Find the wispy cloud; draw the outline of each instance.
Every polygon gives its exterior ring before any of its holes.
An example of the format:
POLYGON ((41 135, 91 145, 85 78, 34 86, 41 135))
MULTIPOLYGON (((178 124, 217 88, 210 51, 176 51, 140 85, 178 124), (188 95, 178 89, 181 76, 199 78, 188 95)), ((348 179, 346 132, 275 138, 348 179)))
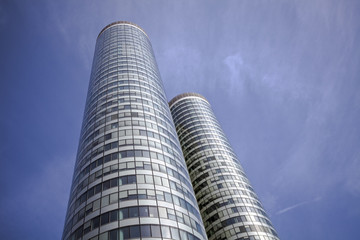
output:
POLYGON ((245 62, 240 52, 238 52, 232 55, 229 55, 223 59, 223 64, 225 64, 227 70, 226 77, 221 80, 223 80, 227 81, 228 86, 228 90, 232 93, 236 93, 237 94, 244 90, 247 84, 251 84, 252 80, 256 79, 255 73, 252 69, 250 65, 245 62))
POLYGON ((287 75, 286 71, 289 71, 288 67, 285 63, 280 63, 275 67, 270 67, 266 68, 263 65, 270 65, 269 61, 263 59, 258 61, 264 64, 260 64, 254 60, 246 59, 240 51, 234 54, 226 56, 222 61, 226 67, 225 78, 221 80, 227 81, 228 86, 228 91, 239 93, 239 92, 250 89, 257 92, 261 95, 265 93, 271 95, 275 101, 275 99, 288 99, 308 102, 318 93, 316 88, 310 84, 307 84, 301 81, 296 75, 292 75, 290 79, 287 75))
POLYGON ((230 74, 230 80, 233 81, 238 81, 240 76, 241 70, 244 65, 244 62, 242 57, 240 53, 236 53, 236 54, 228 56, 224 59, 224 62, 227 67, 228 67, 230 74))
POLYGON ((278 211, 276 214, 279 215, 287 212, 294 209, 302 206, 308 204, 315 202, 317 202, 321 200, 321 197, 317 197, 313 199, 308 201, 304 201, 288 207, 278 211))

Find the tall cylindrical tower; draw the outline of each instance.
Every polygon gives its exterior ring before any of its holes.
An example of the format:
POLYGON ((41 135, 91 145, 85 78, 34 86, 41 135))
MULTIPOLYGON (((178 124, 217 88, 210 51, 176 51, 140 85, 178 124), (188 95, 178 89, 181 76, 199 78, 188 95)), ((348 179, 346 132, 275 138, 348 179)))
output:
POLYGON ((210 105, 204 97, 198 94, 192 93, 180 94, 169 102, 170 108, 190 175, 207 234, 209 240, 230 239, 249 240, 258 239, 275 240, 279 239, 264 210, 249 182, 240 164, 214 115, 210 105))
POLYGON ((150 42, 145 32, 135 24, 124 22, 115 22, 105 27, 100 33, 97 39, 77 157, 62 240, 88 239, 95 240, 139 239, 153 238, 160 239, 207 239, 203 226, 187 169, 173 123, 150 42))

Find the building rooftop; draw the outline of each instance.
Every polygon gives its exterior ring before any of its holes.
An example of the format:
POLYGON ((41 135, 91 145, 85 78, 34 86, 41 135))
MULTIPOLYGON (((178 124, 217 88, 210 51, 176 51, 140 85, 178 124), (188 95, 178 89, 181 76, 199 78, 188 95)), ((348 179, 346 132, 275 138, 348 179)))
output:
POLYGON ((172 105, 177 101, 182 98, 189 97, 197 97, 202 99, 209 103, 205 97, 197 93, 193 93, 189 92, 191 93, 186 93, 180 94, 176 96, 172 99, 169 101, 169 105, 171 108, 171 104, 172 105))
POLYGON ((147 36, 146 32, 139 26, 136 24, 126 21, 117 21, 115 22, 114 22, 110 24, 109 24, 103 28, 100 32, 98 36, 99 37, 104 31, 112 26, 116 25, 125 24, 134 26, 138 28, 147 36))

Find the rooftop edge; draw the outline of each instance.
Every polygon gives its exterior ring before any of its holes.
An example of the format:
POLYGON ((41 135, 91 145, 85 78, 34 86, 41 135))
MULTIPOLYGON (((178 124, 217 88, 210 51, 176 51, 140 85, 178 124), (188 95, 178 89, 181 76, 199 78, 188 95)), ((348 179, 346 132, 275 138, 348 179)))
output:
POLYGON ((208 103, 209 103, 207 99, 203 96, 197 93, 188 92, 190 93, 186 93, 180 94, 176 96, 169 101, 169 105, 171 108, 171 104, 172 105, 177 101, 183 98, 188 97, 196 97, 200 98, 204 100, 208 103))
POLYGON ((104 27, 100 32, 97 38, 99 38, 99 37, 104 31, 112 26, 120 24, 126 24, 134 26, 138 28, 147 36, 148 36, 144 30, 139 26, 136 24, 126 21, 117 21, 112 23, 111 23, 104 27))

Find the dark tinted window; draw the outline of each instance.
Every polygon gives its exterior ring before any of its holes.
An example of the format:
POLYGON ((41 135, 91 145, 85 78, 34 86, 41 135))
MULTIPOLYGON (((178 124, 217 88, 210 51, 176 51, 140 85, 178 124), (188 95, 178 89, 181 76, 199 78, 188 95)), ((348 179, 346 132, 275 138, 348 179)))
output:
POLYGON ((101 215, 101 225, 103 225, 109 223, 109 213, 108 212, 106 213, 101 215))
POLYGON ((140 236, 140 228, 137 224, 137 226, 130 226, 130 238, 139 238, 140 236))
POLYGON ((130 207, 129 210, 129 216, 130 218, 134 217, 138 217, 139 216, 138 211, 138 207, 130 207))
POLYGON ((139 206, 139 216, 142 217, 148 217, 149 215, 149 211, 148 207, 141 206, 140 208, 139 206))
POLYGON ((141 228, 141 237, 151 237, 150 225, 142 225, 141 228))
POLYGON ((110 240, 118 240, 118 230, 116 229, 111 231, 110 230, 109 239, 110 240))
POLYGON ((118 220, 118 211, 116 210, 111 212, 110 213, 110 222, 113 222, 118 220))

